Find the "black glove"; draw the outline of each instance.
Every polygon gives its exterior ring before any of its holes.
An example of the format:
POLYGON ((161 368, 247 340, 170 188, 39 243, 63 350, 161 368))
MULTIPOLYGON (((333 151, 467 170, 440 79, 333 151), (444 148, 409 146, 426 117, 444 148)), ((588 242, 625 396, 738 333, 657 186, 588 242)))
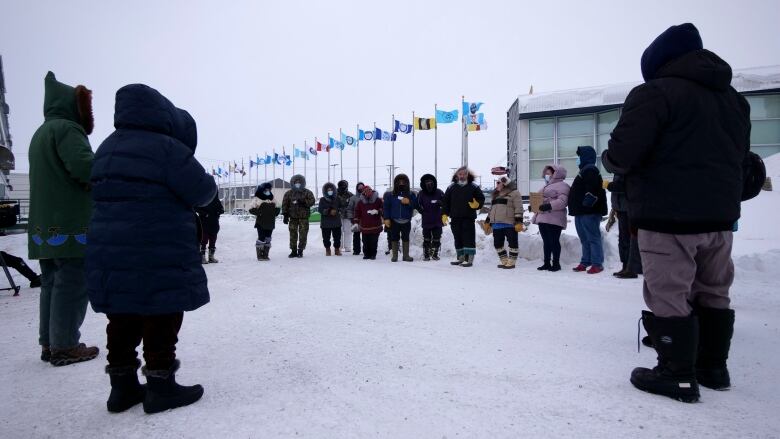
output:
POLYGON ((539 210, 543 212, 551 211, 552 209, 551 204, 549 203, 544 203, 539 206, 539 210))
POLYGON ((284 215, 283 218, 283 223, 285 224, 289 224, 289 219, 288 215, 284 215))

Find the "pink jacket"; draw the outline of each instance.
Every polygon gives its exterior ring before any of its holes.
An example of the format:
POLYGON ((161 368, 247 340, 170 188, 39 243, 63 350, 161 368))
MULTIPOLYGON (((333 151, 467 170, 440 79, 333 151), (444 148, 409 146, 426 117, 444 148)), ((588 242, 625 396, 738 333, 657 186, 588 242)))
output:
POLYGON ((567 226, 567 206, 570 187, 565 181, 567 173, 566 169, 562 166, 553 164, 545 167, 543 174, 548 169, 553 169, 553 175, 549 183, 542 189, 543 197, 543 203, 549 203, 553 209, 549 211, 536 213, 531 221, 535 224, 542 223, 556 225, 565 229, 567 226))

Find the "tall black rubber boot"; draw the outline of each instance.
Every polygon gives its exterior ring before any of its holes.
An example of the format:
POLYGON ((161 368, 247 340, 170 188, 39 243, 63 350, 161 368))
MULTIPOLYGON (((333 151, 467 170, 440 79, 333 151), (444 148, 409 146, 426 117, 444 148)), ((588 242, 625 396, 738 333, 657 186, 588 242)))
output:
POLYGON ((695 307, 699 324, 699 333, 698 356, 696 364, 696 375, 698 383, 705 387, 716 390, 727 390, 731 387, 730 376, 726 364, 728 357, 733 332, 735 317, 735 310, 695 307))

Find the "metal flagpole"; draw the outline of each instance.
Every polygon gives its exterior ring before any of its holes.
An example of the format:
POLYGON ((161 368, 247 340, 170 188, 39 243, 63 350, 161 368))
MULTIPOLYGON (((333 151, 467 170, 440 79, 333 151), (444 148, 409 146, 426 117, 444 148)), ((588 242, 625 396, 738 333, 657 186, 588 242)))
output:
MULTIPOLYGON (((466 116, 464 113, 462 116, 462 162, 461 166, 468 167, 468 134, 466 120, 466 116)), ((462 96, 462 102, 461 109, 463 109, 463 105, 465 101, 465 96, 462 96)))
POLYGON ((317 139, 315 136, 315 152, 318 152, 315 156, 315 192, 317 196, 317 198, 319 198, 319 194, 318 175, 318 158, 319 152, 317 149, 317 139))
POLYGON ((434 127, 435 142, 434 155, 435 153, 434 160, 434 177, 438 180, 438 140, 437 136, 438 132, 438 123, 436 123, 437 108, 437 104, 435 104, 434 119, 435 126, 434 127))
POLYGON ((275 148, 273 148, 272 151, 272 171, 273 185, 272 183, 273 188, 275 188, 276 180, 275 168, 277 163, 277 155, 275 152, 275 148))
POLYGON ((395 129, 395 122, 394 115, 393 113, 390 131, 391 143, 391 178, 389 184, 390 187, 392 187, 395 175, 395 164, 394 145, 395 141, 393 136, 395 129))
POLYGON ((286 154, 284 146, 283 147, 283 152, 282 175, 282 187, 284 187, 284 181, 286 181, 285 172, 286 174, 286 165, 287 167, 286 160, 286 154))
MULTIPOLYGON (((342 142, 342 146, 340 148, 340 179, 343 180, 343 150, 345 145, 342 142)), ((339 132, 339 142, 341 142, 343 138, 342 130, 340 127, 339 132)), ((334 175, 334 180, 335 178, 335 173, 334 175)))
MULTIPOLYGON (((264 163, 264 179, 267 183, 268 178, 267 167, 267 157, 264 157, 263 161, 264 163)), ((267 156, 267 153, 264 154, 267 156)))
POLYGON ((374 122, 374 132, 375 133, 370 136, 374 138, 374 190, 376 190, 377 189, 376 184, 376 122, 374 122))
POLYGON ((359 150, 360 140, 360 133, 359 124, 357 124, 356 127, 356 139, 355 139, 357 151, 357 162, 356 179, 355 184, 360 181, 360 176, 359 178, 360 170, 360 153, 359 155, 360 149, 359 150))
POLYGON ((307 145, 307 141, 305 139, 304 144, 304 178, 306 178, 307 170, 308 155, 309 153, 307 145))
POLYGON ((330 173, 331 166, 330 151, 330 134, 328 131, 328 136, 327 138, 328 142, 326 147, 328 155, 328 159, 327 163, 328 167, 327 182, 331 182, 330 173))
POLYGON ((293 150, 292 167, 293 175, 295 175, 295 160, 297 156, 297 150, 294 143, 293 145, 292 143, 293 150))
POLYGON ((412 111, 412 178, 410 184, 410 189, 414 187, 415 181, 415 144, 414 115, 414 111, 412 111))

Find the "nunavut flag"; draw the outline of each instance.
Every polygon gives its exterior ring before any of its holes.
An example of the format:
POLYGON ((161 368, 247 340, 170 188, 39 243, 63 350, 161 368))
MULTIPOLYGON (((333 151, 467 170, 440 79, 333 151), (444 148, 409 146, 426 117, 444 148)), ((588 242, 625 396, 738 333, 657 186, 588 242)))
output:
POLYGON ((414 130, 428 130, 436 128, 436 118, 424 118, 414 117, 414 130))

